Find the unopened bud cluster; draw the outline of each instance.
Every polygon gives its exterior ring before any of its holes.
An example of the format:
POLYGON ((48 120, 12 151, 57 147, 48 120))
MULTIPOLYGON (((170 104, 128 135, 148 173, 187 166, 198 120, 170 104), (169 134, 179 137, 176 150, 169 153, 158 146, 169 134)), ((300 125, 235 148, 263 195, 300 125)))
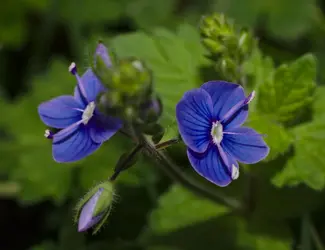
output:
POLYGON ((217 71, 221 73, 226 80, 233 81, 238 81, 241 77, 240 67, 244 61, 252 52, 256 44, 256 43, 250 31, 243 29, 237 29, 233 22, 222 14, 212 14, 212 15, 203 17, 200 24, 200 31, 203 45, 210 51, 210 56, 216 63, 217 71))

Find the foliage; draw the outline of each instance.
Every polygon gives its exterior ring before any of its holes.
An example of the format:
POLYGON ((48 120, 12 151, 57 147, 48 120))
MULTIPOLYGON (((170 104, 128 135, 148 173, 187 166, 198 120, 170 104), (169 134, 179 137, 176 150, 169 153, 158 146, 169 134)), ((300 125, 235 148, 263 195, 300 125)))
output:
POLYGON ((149 250, 233 249, 280 250, 292 249, 295 244, 302 249, 324 249, 324 239, 325 135, 324 43, 325 23, 322 6, 315 1, 298 0, 264 2, 255 0, 217 0, 206 2, 169 0, 164 2, 145 0, 78 1, 26 0, 16 3, 8 0, 1 4, 0 13, 0 150, 0 205, 5 215, 0 221, 9 230, 2 233, 9 238, 3 241, 3 249, 60 250, 142 249, 149 250), (77 225, 73 224, 73 207, 87 191, 113 174, 121 155, 132 150, 136 144, 123 135, 117 134, 92 155, 77 163, 59 164, 53 161, 51 154, 51 143, 43 137, 45 128, 37 115, 37 105, 59 95, 74 93, 75 79, 68 71, 70 60, 76 61, 80 65, 93 58, 84 58, 84 49, 94 37, 102 40, 118 58, 134 57, 143 60, 152 72, 154 89, 162 100, 163 113, 159 122, 165 131, 161 143, 179 136, 175 118, 175 106, 186 91, 200 86, 204 81, 219 79, 238 82, 249 92, 256 89, 256 97, 250 108, 247 124, 263 134, 271 150, 269 156, 262 162, 251 166, 242 165, 240 177, 228 187, 218 188, 196 175, 190 166, 182 143, 174 144, 156 155, 151 151, 141 155, 137 162, 121 173, 116 181, 116 195, 110 217, 97 235, 90 237, 76 232, 77 225), (201 17, 212 11, 222 11, 226 22, 219 22, 217 39, 203 29, 201 17), (225 201, 230 199, 245 206, 243 210, 234 209, 225 201), (17 242, 16 237, 29 231, 34 233, 17 242), (169 168, 164 156, 175 163, 169 168), (12 202, 8 206, 6 199, 12 202))

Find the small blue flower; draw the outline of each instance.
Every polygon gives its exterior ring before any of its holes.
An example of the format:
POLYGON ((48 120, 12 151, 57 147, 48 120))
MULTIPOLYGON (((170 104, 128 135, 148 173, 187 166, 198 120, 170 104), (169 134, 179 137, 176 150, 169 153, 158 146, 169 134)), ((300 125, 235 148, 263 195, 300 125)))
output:
MULTIPOLYGON (((41 119, 47 126, 61 130, 54 134, 48 130, 44 133, 46 137, 53 140, 53 144, 52 148, 54 160, 58 162, 72 162, 77 161, 89 155, 99 148, 101 144, 113 136, 122 126, 122 122, 119 118, 103 116, 96 107, 96 99, 100 93, 107 91, 90 68, 80 77, 77 72, 76 66, 73 62, 68 70, 76 77, 78 83, 74 92, 74 96, 64 95, 43 103, 39 105, 38 110, 41 119)), ((109 58, 105 56, 106 48, 99 44, 96 53, 104 58, 105 63, 110 66, 109 58)))
POLYGON ((227 186, 232 180, 237 179, 239 175, 238 162, 249 164, 257 163, 266 157, 269 152, 269 148, 264 141, 261 135, 252 129, 240 126, 246 121, 248 114, 248 103, 254 98, 255 92, 246 97, 243 89, 240 85, 222 81, 211 81, 202 85, 200 88, 189 91, 185 93, 181 101, 177 104, 176 111, 176 117, 180 133, 184 142, 188 146, 187 154, 190 162, 196 172, 211 182, 219 186, 227 186))

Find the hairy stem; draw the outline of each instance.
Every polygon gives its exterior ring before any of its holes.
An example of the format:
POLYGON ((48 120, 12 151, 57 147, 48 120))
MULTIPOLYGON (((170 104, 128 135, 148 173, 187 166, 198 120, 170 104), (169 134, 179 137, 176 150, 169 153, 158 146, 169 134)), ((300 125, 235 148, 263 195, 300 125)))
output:
POLYGON ((127 169, 128 168, 124 167, 128 162, 132 161, 132 160, 144 147, 144 145, 139 143, 136 147, 134 147, 125 160, 124 160, 122 165, 117 168, 115 168, 115 170, 113 174, 109 179, 111 181, 112 181, 116 180, 120 173, 127 169))
POLYGON ((179 169, 179 167, 170 160, 169 160, 167 156, 161 152, 157 151, 154 145, 150 144, 151 143, 145 140, 146 144, 145 148, 149 156, 155 155, 154 156, 159 159, 161 169, 172 179, 182 185, 186 188, 199 195, 209 199, 215 202, 226 206, 232 209, 237 210, 241 210, 242 208, 241 204, 238 200, 231 198, 225 196, 217 192, 206 187, 206 186, 195 180, 179 169))
POLYGON ((171 139, 160 143, 155 145, 156 150, 160 150, 166 148, 179 142, 179 139, 177 138, 173 138, 175 139, 171 139))
POLYGON ((312 222, 310 222, 310 229, 311 237, 314 242, 315 246, 317 250, 325 250, 325 246, 324 246, 322 241, 317 231, 312 222))
MULTIPOLYGON (((224 205, 236 211, 243 211, 243 207, 241 203, 236 199, 225 196, 214 189, 213 190, 207 187, 194 179, 185 173, 175 164, 162 152, 158 150, 178 142, 178 139, 173 139, 154 145, 145 138, 141 133, 137 133, 137 132, 132 125, 130 131, 133 136, 138 138, 139 144, 144 148, 144 152, 149 156, 153 156, 159 160, 159 165, 162 171, 172 179, 191 191, 201 196, 209 199, 216 203, 224 205)), ((112 177, 117 174, 118 175, 120 173, 114 173, 112 177)), ((127 132, 122 134, 127 135, 127 132)))

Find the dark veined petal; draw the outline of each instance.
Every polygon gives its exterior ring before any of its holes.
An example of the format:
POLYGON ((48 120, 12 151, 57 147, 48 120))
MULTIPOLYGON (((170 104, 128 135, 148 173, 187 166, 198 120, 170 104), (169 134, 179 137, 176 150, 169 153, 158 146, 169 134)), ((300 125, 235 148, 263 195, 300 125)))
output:
POLYGON ((224 133, 223 140, 221 144, 224 149, 235 158, 240 162, 250 164, 256 163, 262 160, 267 156, 269 152, 269 148, 263 139, 262 136, 252 129, 244 127, 239 127, 241 128, 237 128, 227 129, 224 133))
MULTIPOLYGON (((100 56, 103 61, 108 68, 112 66, 112 64, 107 48, 101 43, 99 43, 96 49, 95 56, 100 56)), ((95 66, 96 64, 96 57, 95 59, 95 66)))
POLYGON ((218 148, 214 146, 210 146, 206 152, 201 154, 195 152, 190 149, 187 150, 187 154, 190 162, 195 171, 203 177, 213 183, 219 186, 223 187, 229 185, 234 178, 235 180, 238 176, 238 164, 233 157, 228 154, 224 152, 224 156, 222 157, 218 148))
POLYGON ((90 128, 90 135, 93 141, 97 143, 101 143, 107 140, 113 136, 122 126, 122 120, 112 117, 108 117, 101 114, 97 111, 94 115, 92 119, 90 121, 88 125, 90 128))
POLYGON ((72 124, 81 120, 82 112, 82 106, 71 96, 60 96, 49 101, 43 103, 38 106, 38 112, 41 119, 47 126, 60 129, 65 128, 72 124))
MULTIPOLYGON (((210 94, 213 104, 213 108, 214 114, 218 120, 222 119, 225 114, 234 106, 245 99, 245 95, 244 90, 240 85, 228 82, 222 81, 210 81, 203 84, 201 88, 205 90, 210 94)), ((248 105, 244 105, 231 119, 228 119, 226 124, 224 124, 224 127, 238 127, 243 124, 246 120, 248 115, 248 105)))
POLYGON ((97 96, 101 93, 105 92, 106 90, 105 88, 91 69, 88 69, 79 80, 79 82, 75 89, 74 95, 76 99, 77 100, 85 105, 96 100, 97 96))
POLYGON ((209 143, 210 137, 210 133, 212 122, 212 103, 211 99, 209 95, 205 90, 199 89, 195 89, 186 93, 181 101, 177 104, 176 109, 176 118, 181 136, 186 145, 194 151, 200 153, 204 152, 207 148, 209 143))
POLYGON ((99 222, 103 215, 102 214, 94 217, 93 214, 99 198, 103 191, 103 189, 99 189, 87 202, 83 207, 81 212, 80 215, 78 223, 78 231, 81 232, 85 231, 93 226, 99 222))
POLYGON ((69 128, 65 129, 54 135, 53 140, 53 144, 52 148, 54 160, 58 162, 72 162, 80 160, 85 157, 91 154, 101 146, 101 143, 97 143, 92 140, 90 134, 89 128, 85 126, 79 123, 75 124, 69 128))

